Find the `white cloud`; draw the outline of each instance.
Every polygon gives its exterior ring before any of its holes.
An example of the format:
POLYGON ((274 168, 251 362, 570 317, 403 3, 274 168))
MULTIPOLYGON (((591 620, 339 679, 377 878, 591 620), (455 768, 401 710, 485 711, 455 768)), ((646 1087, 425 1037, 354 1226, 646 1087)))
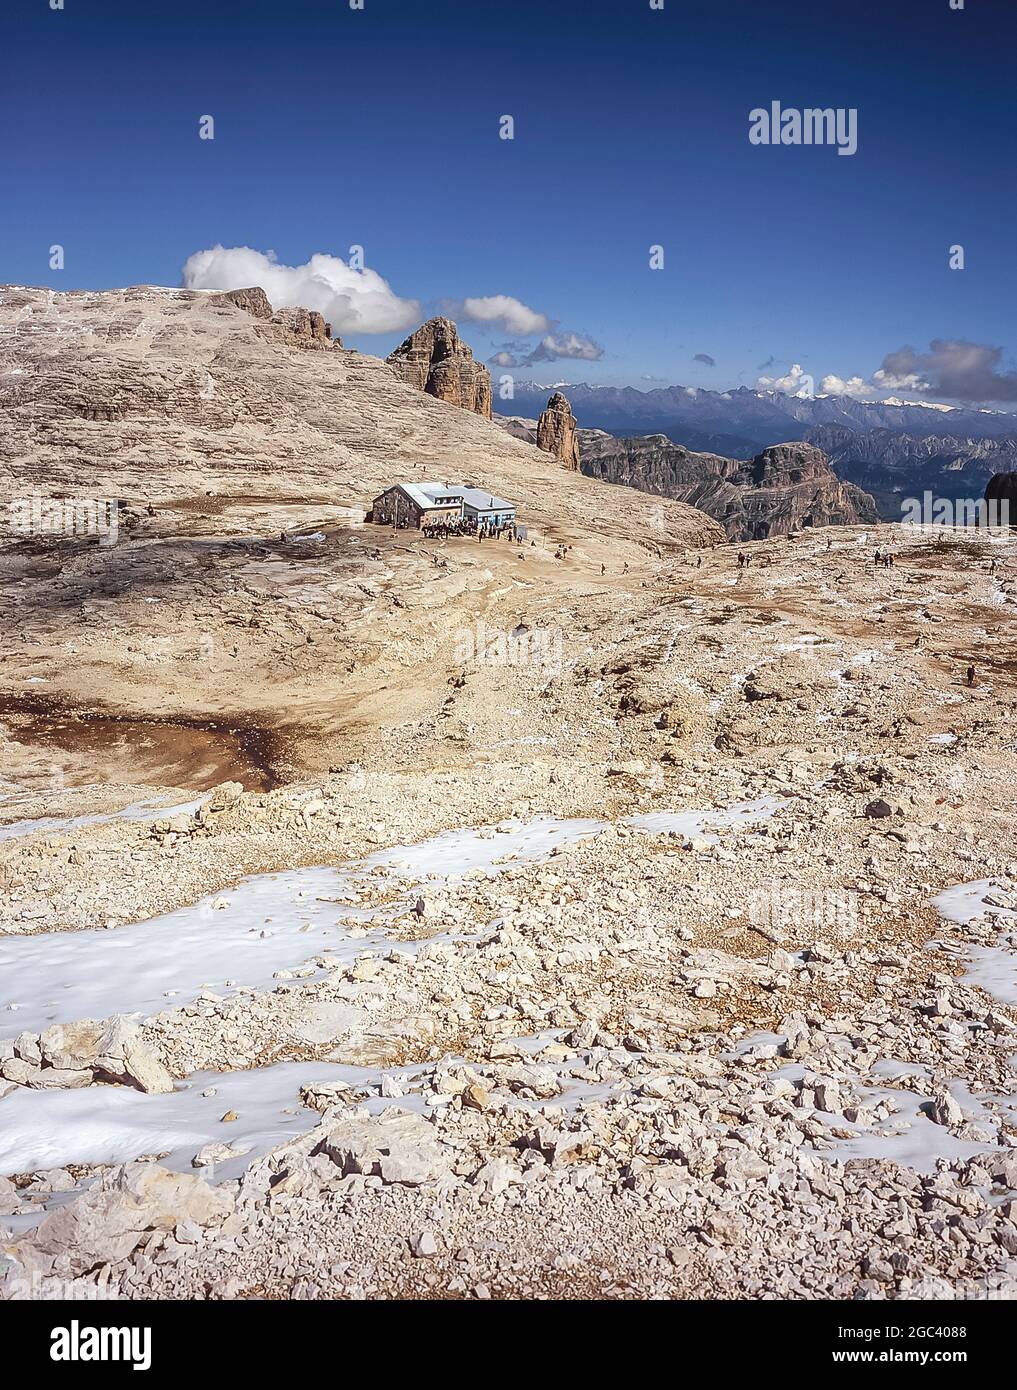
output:
POLYGON ((603 348, 590 339, 572 332, 545 335, 537 348, 528 356, 527 363, 548 362, 563 359, 573 359, 591 361, 599 360, 603 355, 603 348))
POLYGON ((898 391, 905 390, 915 392, 921 392, 933 389, 931 383, 923 378, 920 374, 912 372, 897 373, 880 368, 874 374, 873 378, 877 391, 898 391))
POLYGON ((867 383, 863 378, 856 376, 844 379, 832 374, 824 377, 820 385, 820 392, 827 395, 844 396, 859 400, 872 398, 877 392, 871 383, 867 383))
POLYGON ((1003 349, 998 346, 973 343, 967 340, 933 339, 925 353, 908 346, 886 355, 874 378, 885 388, 946 396, 966 402, 1017 402, 1017 370, 999 370, 1003 365, 1003 349))
POLYGON ((546 363, 566 359, 597 361, 603 357, 603 348, 593 340, 572 332, 555 332, 544 336, 534 350, 527 352, 525 345, 508 343, 488 360, 491 365, 508 368, 526 368, 538 363, 546 363))
POLYGON ((800 364, 793 364, 785 376, 773 378, 760 376, 757 381, 757 389, 778 391, 794 396, 811 397, 813 392, 812 379, 810 375, 804 372, 800 364))
POLYGON ((534 310, 512 296, 501 294, 485 297, 468 297, 454 309, 453 315, 475 323, 496 327, 510 334, 525 337, 547 332, 551 326, 551 320, 544 314, 534 310))
POLYGON ((293 267, 280 264, 274 258, 249 247, 216 246, 190 255, 183 268, 184 285, 190 289, 228 290, 256 286, 263 288, 274 309, 299 305, 320 312, 338 333, 390 333, 417 326, 423 314, 418 301, 399 298, 381 276, 371 269, 353 270, 341 258, 323 253, 313 254, 305 264, 293 267))

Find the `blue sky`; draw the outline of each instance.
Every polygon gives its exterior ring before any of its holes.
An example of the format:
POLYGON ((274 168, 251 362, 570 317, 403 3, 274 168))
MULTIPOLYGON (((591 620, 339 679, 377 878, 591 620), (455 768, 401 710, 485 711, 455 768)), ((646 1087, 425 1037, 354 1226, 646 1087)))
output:
MULTIPOLYGON (((393 302, 417 301, 424 315, 447 303, 509 295, 547 321, 546 331, 525 335, 459 318, 464 335, 485 359, 500 348, 521 362, 549 335, 553 346, 601 357, 538 362, 534 379, 728 387, 784 374, 794 362, 816 377, 871 380, 888 355, 911 347, 913 359, 894 359, 902 380, 913 366, 917 391, 968 387, 950 351, 965 343, 1004 351, 979 361, 972 392, 1009 391, 1017 346, 1017 183, 1015 179, 1017 10, 1012 0, 970 0, 957 12, 944 0, 858 0, 839 8, 792 0, 664 0, 663 12, 640 0, 372 0, 359 12, 342 0, 172 0, 65 0, 62 12, 42 0, 6 0, 0 26, 5 62, 0 280, 70 289, 146 282, 175 285, 191 255, 214 246, 254 248, 293 268, 359 244, 393 302), (844 158, 834 148, 750 145, 749 112, 778 99, 784 107, 856 107, 859 150, 844 158), (215 116, 215 140, 198 140, 199 117, 215 116), (948 269, 948 247, 964 245, 965 269, 948 269), (498 139, 500 116, 514 116, 515 140, 498 139), (65 269, 49 269, 50 245, 64 245, 65 269), (664 270, 648 269, 652 244, 664 246, 664 270)), ((383 354, 406 334, 343 329, 349 344, 383 354)))

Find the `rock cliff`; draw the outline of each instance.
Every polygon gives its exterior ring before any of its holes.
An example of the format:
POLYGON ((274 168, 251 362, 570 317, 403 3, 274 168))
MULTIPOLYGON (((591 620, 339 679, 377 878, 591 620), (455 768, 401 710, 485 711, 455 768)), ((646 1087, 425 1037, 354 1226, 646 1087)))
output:
POLYGON ((387 363, 405 382, 443 401, 473 412, 487 419, 491 418, 492 391, 490 374, 487 368, 473 359, 472 351, 459 337, 457 327, 450 319, 439 317, 430 320, 419 328, 388 356, 387 363))
POLYGON ((871 493, 885 520, 900 521, 903 498, 921 498, 927 490, 937 497, 954 499, 979 497, 993 474, 1002 475, 1017 468, 1017 433, 988 438, 939 433, 918 435, 881 428, 861 433, 839 426, 826 426, 809 431, 808 439, 825 452, 839 477, 871 493))
POLYGON ((695 453, 659 434, 620 440, 602 431, 579 431, 583 454, 582 473, 683 501, 706 512, 723 526, 729 540, 748 540, 789 533, 804 526, 846 525, 877 520, 875 504, 865 491, 836 478, 823 451, 811 445, 797 442, 771 446, 748 462, 705 453, 695 453))

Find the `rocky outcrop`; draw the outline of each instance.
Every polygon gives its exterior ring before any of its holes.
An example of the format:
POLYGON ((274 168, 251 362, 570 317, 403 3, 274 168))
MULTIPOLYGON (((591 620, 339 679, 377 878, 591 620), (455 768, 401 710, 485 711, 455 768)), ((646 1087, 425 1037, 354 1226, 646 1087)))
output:
POLYGON ((342 346, 341 340, 332 340, 331 327, 317 311, 298 307, 281 309, 272 316, 271 322, 281 330, 284 341, 292 346, 317 350, 327 350, 342 346))
POLYGON ((577 426, 568 399, 559 392, 555 392, 550 398, 537 423, 536 438, 537 447, 553 455, 571 471, 580 471, 580 455, 577 434, 577 426))
POLYGON ((805 526, 850 525, 878 520, 874 500, 854 485, 841 482, 832 471, 825 454, 813 445, 796 442, 771 446, 748 462, 692 451, 670 441, 664 434, 621 440, 600 431, 580 431, 584 474, 683 501, 707 513, 722 525, 730 541, 749 540, 788 534, 805 526))
POLYGON ((264 289, 259 286, 250 287, 226 291, 214 296, 211 302, 215 304, 228 304, 241 309, 258 319, 271 320, 273 313, 271 304, 264 289))
POLYGON ((255 318, 273 325, 279 331, 270 336, 291 346, 318 350, 330 350, 335 347, 342 347, 341 340, 332 338, 331 327, 319 312, 301 307, 286 307, 274 312, 264 290, 258 286, 228 291, 214 297, 213 303, 231 305, 241 309, 255 318))
POLYGON ((269 336, 276 342, 282 342, 291 347, 310 347, 318 352, 342 346, 342 339, 332 337, 332 324, 327 324, 317 309, 279 309, 274 311, 261 285, 251 285, 249 289, 229 289, 213 297, 213 304, 231 304, 254 318, 260 318, 279 331, 269 336))
POLYGON ((387 357, 386 362, 404 381, 441 400, 490 419, 492 398, 490 373, 487 368, 473 359, 472 351, 459 337, 457 327, 450 319, 439 317, 426 322, 387 357))

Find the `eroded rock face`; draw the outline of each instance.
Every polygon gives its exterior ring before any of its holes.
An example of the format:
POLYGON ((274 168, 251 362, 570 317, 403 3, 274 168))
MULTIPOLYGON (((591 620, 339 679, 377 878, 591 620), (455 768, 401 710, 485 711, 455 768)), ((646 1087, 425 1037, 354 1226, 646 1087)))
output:
POLYGON ((272 336, 278 341, 282 341, 289 345, 316 350, 327 350, 342 346, 341 340, 332 338, 331 327, 319 312, 302 307, 286 307, 274 312, 265 292, 261 287, 257 286, 223 292, 213 297, 213 303, 229 304, 243 310, 257 319, 266 321, 280 331, 272 336))
POLYGON ((333 340, 330 326, 319 312, 299 307, 281 309, 272 316, 271 322, 282 330, 283 340, 291 345, 316 350, 327 350, 342 346, 341 340, 333 340))
POLYGON ((272 306, 263 288, 257 286, 227 291, 215 296, 212 303, 224 302, 242 309, 257 318, 269 320, 273 317, 272 306))
POLYGON ((601 431, 585 430, 581 432, 584 474, 685 502, 707 513, 723 526, 730 542, 786 535, 805 526, 818 527, 876 522, 875 500, 855 485, 838 480, 822 450, 808 443, 792 442, 771 446, 747 462, 689 450, 660 434, 620 440, 601 431))
POLYGON ((486 367, 474 361, 472 351, 459 337, 456 325, 447 318, 439 317, 426 322, 387 357, 386 362, 404 381, 437 398, 490 419, 492 398, 490 373, 486 367))
POLYGON ((557 392, 552 395, 538 421, 536 435, 536 446, 555 456, 571 471, 580 471, 580 456, 576 423, 569 402, 563 394, 557 392))

